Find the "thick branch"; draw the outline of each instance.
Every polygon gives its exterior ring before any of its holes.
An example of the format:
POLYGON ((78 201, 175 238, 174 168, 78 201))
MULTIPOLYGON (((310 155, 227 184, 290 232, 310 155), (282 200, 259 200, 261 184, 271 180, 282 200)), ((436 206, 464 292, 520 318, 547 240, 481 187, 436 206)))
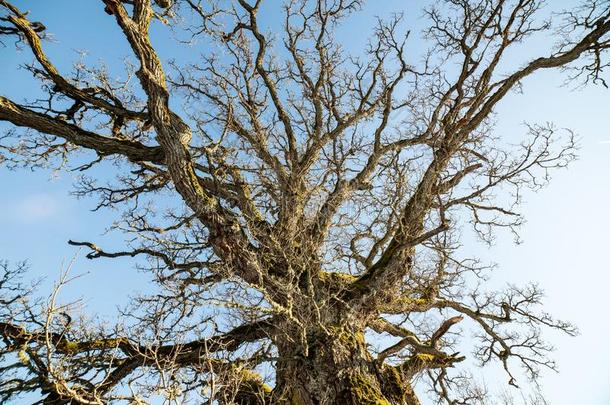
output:
POLYGON ((76 145, 96 151, 100 155, 110 155, 117 154, 122 155, 135 162, 142 161, 147 161, 158 164, 164 163, 164 153, 161 147, 153 147, 144 145, 138 142, 123 139, 119 139, 102 136, 85 130, 77 126, 41 113, 36 112, 16 104, 4 97, 0 96, 0 120, 10 122, 14 125, 33 129, 40 132, 60 137, 76 145))

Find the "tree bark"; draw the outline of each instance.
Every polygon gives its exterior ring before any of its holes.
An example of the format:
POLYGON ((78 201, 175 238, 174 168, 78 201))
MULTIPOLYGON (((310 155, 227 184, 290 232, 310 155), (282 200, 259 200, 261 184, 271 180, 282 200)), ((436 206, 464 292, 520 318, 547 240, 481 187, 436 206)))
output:
POLYGON ((277 367, 276 385, 271 402, 275 404, 306 405, 343 404, 347 405, 356 404, 399 404, 418 405, 419 403, 408 381, 404 381, 399 369, 385 364, 378 364, 367 351, 363 331, 332 327, 307 335, 307 349, 291 341, 279 346, 279 359, 277 367))

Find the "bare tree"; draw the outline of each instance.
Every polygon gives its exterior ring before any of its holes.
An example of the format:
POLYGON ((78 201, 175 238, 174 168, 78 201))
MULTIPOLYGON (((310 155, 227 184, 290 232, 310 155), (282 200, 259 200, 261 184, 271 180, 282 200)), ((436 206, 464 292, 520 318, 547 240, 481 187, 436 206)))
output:
POLYGON ((50 302, 33 302, 31 290, 19 280, 26 268, 2 265, 0 324, 1 345, 0 398, 5 401, 27 392, 38 392, 44 404, 164 403, 313 404, 419 404, 413 384, 427 383, 434 398, 449 404, 485 403, 485 391, 467 375, 456 347, 474 343, 472 358, 481 364, 497 361, 506 369, 509 384, 517 386, 519 364, 534 381, 542 368, 555 368, 540 329, 551 327, 574 335, 573 325, 556 320, 540 309, 541 291, 535 284, 496 292, 484 289, 486 265, 459 255, 460 231, 470 224, 483 241, 489 241, 498 226, 515 231, 523 219, 517 211, 522 189, 543 187, 551 169, 565 166, 574 158, 575 142, 571 133, 532 123, 520 144, 510 146, 494 136, 494 108, 527 77, 546 69, 565 69, 570 79, 605 85, 603 74, 610 45, 610 2, 591 0, 547 20, 540 0, 444 0, 423 10, 428 25, 423 33, 408 33, 400 15, 378 22, 362 55, 352 55, 335 40, 336 30, 361 8, 363 0, 289 0, 285 3, 257 0, 103 0, 98 7, 113 19, 134 52, 123 79, 115 79, 102 67, 77 64, 73 72, 60 72, 45 52, 46 26, 5 0, 0 0, 0 41, 30 50, 36 60, 26 67, 42 85, 44 97, 25 104, 0 96, 0 119, 14 125, 2 138, 0 159, 9 167, 75 167, 84 173, 75 194, 98 196, 99 208, 120 208, 124 215, 112 227, 129 235, 125 250, 112 253, 88 241, 69 241, 88 250, 88 258, 138 257, 155 282, 154 293, 137 297, 115 325, 98 324, 50 302), (151 24, 163 24, 189 38, 200 55, 196 63, 162 62, 149 35, 151 24), (552 33, 558 41, 513 71, 505 69, 511 50, 537 36, 547 39, 552 33), (259 19, 268 8, 281 9, 283 29, 269 32, 259 19), (406 46, 410 35, 427 44, 429 52, 414 57, 406 46), (96 167, 112 168, 117 177, 108 183, 94 177, 96 167), (476 342, 467 339, 471 327, 476 331, 476 342), (375 350, 372 341, 387 342, 375 350))

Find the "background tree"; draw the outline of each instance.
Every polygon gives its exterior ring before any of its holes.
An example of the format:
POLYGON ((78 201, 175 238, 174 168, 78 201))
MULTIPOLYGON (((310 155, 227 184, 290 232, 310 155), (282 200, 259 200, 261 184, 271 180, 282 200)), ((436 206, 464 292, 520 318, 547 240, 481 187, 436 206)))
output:
POLYGON ((575 139, 549 125, 532 125, 519 145, 507 145, 493 135, 493 110, 499 102, 525 78, 543 69, 564 68, 574 80, 606 84, 602 75, 610 42, 610 2, 591 0, 548 20, 542 19, 542 2, 533 0, 447 0, 424 10, 428 25, 421 36, 430 47, 423 57, 410 56, 405 46, 410 33, 403 28, 401 15, 375 25, 363 57, 350 56, 335 39, 335 30, 363 5, 359 0, 289 0, 283 6, 283 31, 270 33, 258 22, 266 7, 280 7, 280 3, 248 0, 225 1, 105 0, 99 4, 127 39, 137 65, 124 80, 113 79, 103 68, 78 64, 72 74, 60 72, 44 52, 45 27, 7 1, 0 0, 0 39, 5 45, 29 48, 36 61, 26 67, 41 84, 46 97, 24 105, 0 95, 0 119, 25 130, 9 130, 3 138, 1 158, 7 166, 39 167, 58 162, 84 172, 76 194, 99 196, 99 207, 121 207, 124 216, 112 227, 131 236, 124 251, 109 252, 88 241, 69 242, 90 249, 87 258, 146 257, 145 268, 156 278, 155 292, 135 298, 125 320, 112 326, 73 316, 55 301, 56 292, 70 279, 65 274, 49 302, 31 301, 32 289, 19 280, 26 268, 2 265, 0 325, 2 363, 0 389, 3 401, 30 391, 41 392, 46 404, 148 403, 161 397, 167 402, 331 404, 419 404, 412 384, 421 377, 439 400, 452 404, 484 402, 485 394, 459 367, 466 356, 457 352, 466 335, 455 324, 468 323, 478 331, 473 356, 483 365, 496 360, 504 366, 510 385, 518 385, 513 367, 520 364, 534 381, 541 367, 555 368, 540 328, 554 328, 573 335, 575 328, 540 311, 541 291, 534 285, 490 293, 483 288, 485 265, 457 254, 461 228, 470 223, 483 241, 489 241, 496 226, 514 230, 522 221, 517 209, 522 188, 544 186, 550 169, 567 165, 574 157, 575 139), (162 62, 148 34, 153 23, 189 32, 202 54, 196 63, 162 62), (508 72, 505 67, 513 47, 552 32, 560 39, 543 54, 508 72), (103 185, 93 168, 111 161, 117 178, 103 185), (369 343, 384 334, 396 338, 377 351, 369 343))

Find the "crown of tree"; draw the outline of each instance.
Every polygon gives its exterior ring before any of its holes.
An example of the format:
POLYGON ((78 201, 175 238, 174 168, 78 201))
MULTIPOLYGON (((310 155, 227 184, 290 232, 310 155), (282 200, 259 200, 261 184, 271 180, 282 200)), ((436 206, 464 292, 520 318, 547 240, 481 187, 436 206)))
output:
POLYGON ((511 386, 538 377, 541 368, 555 368, 540 330, 551 327, 574 335, 576 328, 541 311, 541 289, 535 285, 490 292, 484 285, 488 265, 460 255, 460 236, 470 228, 485 242, 499 226, 514 231, 523 222, 518 210, 522 189, 545 186, 549 171, 573 161, 576 144, 571 133, 546 125, 528 124, 526 134, 508 144, 494 135, 494 108, 525 79, 547 69, 564 69, 573 81, 602 84, 610 40, 610 2, 592 0, 545 20, 542 0, 445 0, 424 8, 425 29, 410 32, 402 15, 376 21, 364 50, 355 52, 338 37, 365 0, 217 0, 105 0, 96 6, 122 35, 132 53, 119 79, 102 66, 79 63, 67 73, 45 51, 49 28, 6 0, 0 0, 0 42, 30 52, 35 60, 25 67, 41 85, 42 97, 29 103, 0 96, 0 120, 9 124, 0 142, 0 161, 8 168, 60 167, 82 172, 75 194, 97 197, 96 216, 113 207, 123 214, 110 228, 128 235, 124 250, 111 251, 90 241, 69 241, 84 248, 89 259, 134 258, 151 280, 150 293, 137 296, 115 324, 99 323, 57 303, 55 296, 70 277, 65 274, 50 300, 38 302, 26 281, 27 267, 3 264, 0 281, 0 400, 9 401, 31 392, 45 404, 165 403, 310 404, 420 404, 415 388, 428 386, 430 395, 451 405, 484 403, 485 391, 467 375, 466 359, 502 364, 511 386), (163 59, 150 32, 152 28, 177 34, 176 46, 191 46, 192 61, 163 59), (510 51, 536 38, 545 38, 546 50, 516 64, 510 51), (526 376, 514 370, 522 365, 526 376), (268 15, 282 18, 270 23, 268 15))

